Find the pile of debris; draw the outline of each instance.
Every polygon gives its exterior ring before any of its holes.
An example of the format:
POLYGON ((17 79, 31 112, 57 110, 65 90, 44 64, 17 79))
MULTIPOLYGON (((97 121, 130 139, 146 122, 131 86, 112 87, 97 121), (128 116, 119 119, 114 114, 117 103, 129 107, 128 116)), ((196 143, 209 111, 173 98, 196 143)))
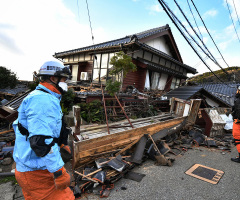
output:
POLYGON ((7 130, 1 131, 0 129, 0 169, 1 175, 4 175, 4 173, 10 172, 12 168, 13 158, 13 151, 14 147, 15 135, 13 129, 9 129, 11 130, 7 130))
POLYGON ((203 130, 196 126, 193 126, 190 130, 185 127, 185 120, 184 122, 176 126, 162 130, 152 135, 148 134, 143 135, 137 142, 133 143, 122 149, 118 150, 114 153, 106 154, 95 159, 94 162, 90 162, 75 169, 74 173, 75 183, 73 187, 74 193, 76 198, 81 197, 81 194, 86 194, 93 193, 102 197, 108 197, 111 191, 114 187, 114 183, 122 178, 125 178, 140 182, 145 175, 130 171, 135 167, 140 165, 147 160, 150 159, 154 161, 155 165, 168 166, 172 166, 175 158, 181 156, 190 149, 201 146, 208 148, 220 149, 223 153, 231 151, 232 141, 232 136, 229 132, 221 136, 217 136, 213 138, 209 138, 205 135, 203 130))

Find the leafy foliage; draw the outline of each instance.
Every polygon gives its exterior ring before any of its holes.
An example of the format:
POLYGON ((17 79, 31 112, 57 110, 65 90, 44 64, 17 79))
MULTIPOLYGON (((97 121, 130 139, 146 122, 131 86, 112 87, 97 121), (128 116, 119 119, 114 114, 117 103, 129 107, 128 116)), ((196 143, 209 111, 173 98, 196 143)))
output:
POLYGON ((121 83, 117 81, 113 82, 111 81, 113 80, 108 80, 106 86, 105 90, 112 96, 114 96, 116 92, 119 92, 121 84, 121 83))
POLYGON ((39 82, 40 81, 35 81, 37 82, 30 83, 28 86, 29 89, 32 90, 33 90, 38 86, 39 82))
POLYGON ((123 51, 119 51, 121 52, 117 52, 116 55, 111 58, 110 63, 113 67, 109 73, 111 75, 115 75, 121 72, 123 72, 123 76, 126 77, 127 73, 137 71, 137 69, 136 65, 132 63, 132 58, 124 53, 123 51))
POLYGON ((61 104, 62 111, 64 114, 68 114, 70 110, 71 110, 74 103, 75 93, 73 89, 70 89, 62 95, 61 104))
POLYGON ((0 66, 0 89, 1 89, 5 88, 9 86, 10 88, 14 88, 17 84, 18 79, 17 78, 15 73, 10 70, 5 67, 0 66))
POLYGON ((13 184, 17 184, 17 182, 15 178, 15 176, 6 176, 8 177, 4 177, 0 178, 0 184, 6 183, 11 181, 13 184))
POLYGON ((104 112, 103 111, 103 107, 101 101, 97 100, 95 100, 89 103, 83 103, 77 104, 80 106, 81 110, 81 115, 82 119, 83 119, 89 123, 98 123, 96 122, 102 123, 105 118, 104 112))

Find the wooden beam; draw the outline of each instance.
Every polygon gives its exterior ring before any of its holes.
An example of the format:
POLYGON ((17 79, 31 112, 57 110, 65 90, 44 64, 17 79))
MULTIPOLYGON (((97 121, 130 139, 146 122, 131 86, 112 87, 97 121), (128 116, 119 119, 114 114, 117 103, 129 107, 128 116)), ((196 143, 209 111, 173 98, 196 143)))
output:
POLYGON ((104 145, 108 143, 117 142, 117 141, 127 139, 138 135, 142 135, 143 132, 144 134, 151 133, 155 134, 154 133, 166 128, 173 126, 182 122, 183 120, 182 116, 181 118, 177 118, 161 122, 155 123, 142 127, 132 129, 113 134, 100 137, 84 141, 74 143, 74 146, 77 147, 77 151, 80 152, 87 149, 91 149, 91 148, 104 145))
MULTIPOLYGON (((116 156, 117 156, 129 149, 138 142, 141 138, 140 136, 138 139, 126 146, 126 147, 116 154, 116 156)), ((142 136, 143 136, 143 135, 142 134, 142 136)))
POLYGON ((90 149, 83 151, 84 150, 80 151, 80 152, 77 157, 79 159, 87 157, 93 155, 97 153, 108 151, 112 149, 113 149, 123 146, 132 142, 138 139, 140 139, 138 138, 142 136, 140 135, 141 136, 137 136, 125 139, 126 140, 120 140, 115 142, 111 142, 105 143, 107 145, 96 146, 91 149, 90 149))
POLYGON ((73 142, 74 154, 74 164, 73 169, 77 165, 82 164, 81 160, 84 161, 81 159, 87 159, 92 156, 98 154, 108 151, 114 150, 118 148, 123 147, 127 145, 132 142, 136 141, 140 138, 141 138, 143 134, 148 134, 152 135, 160 131, 161 130, 180 124, 187 117, 181 117, 170 120, 161 122, 160 122, 142 127, 132 129, 118 133, 113 134, 104 136, 97 138, 92 139, 85 141, 73 142))
POLYGON ((73 172, 87 179, 96 183, 100 183, 99 182, 83 174, 76 171, 73 172))
POLYGON ((0 131, 0 135, 3 134, 15 131, 12 129, 8 130, 5 131, 1 132, 0 131))

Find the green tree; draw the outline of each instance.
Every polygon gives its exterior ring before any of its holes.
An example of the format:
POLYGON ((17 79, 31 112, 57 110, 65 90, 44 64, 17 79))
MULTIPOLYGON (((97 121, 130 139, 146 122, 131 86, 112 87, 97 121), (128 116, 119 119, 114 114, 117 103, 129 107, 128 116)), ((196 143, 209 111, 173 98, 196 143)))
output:
POLYGON ((116 92, 119 92, 121 84, 121 83, 117 81, 113 82, 111 81, 113 80, 108 80, 106 86, 106 88, 105 88, 108 93, 112 96, 114 96, 116 92))
POLYGON ((10 88, 14 88, 17 84, 18 79, 17 78, 15 73, 8 69, 6 67, 0 66, 0 89, 1 89, 5 88, 9 86, 10 88))
POLYGON ((132 58, 126 54, 122 51, 118 52, 117 51, 116 55, 111 58, 110 63, 113 66, 110 72, 109 71, 110 75, 115 75, 121 72, 123 72, 123 76, 126 77, 127 73, 137 71, 137 68, 135 64, 133 63, 132 62, 132 58))
MULTIPOLYGON (((136 64, 132 63, 132 58, 126 54, 122 51, 119 52, 117 52, 116 55, 111 58, 110 63, 110 64, 114 66, 112 67, 110 72, 108 73, 111 75, 116 75, 122 72, 123 73, 123 77, 127 77, 125 76, 130 72, 138 71, 137 70, 136 64)), ((111 96, 115 96, 113 95, 120 90, 121 83, 117 81, 113 82, 111 81, 113 80, 108 80, 106 86, 106 90, 111 96)))
POLYGON ((68 114, 70 110, 71 110, 74 103, 75 93, 73 89, 70 89, 62 95, 61 104, 62 111, 64 114, 68 114))

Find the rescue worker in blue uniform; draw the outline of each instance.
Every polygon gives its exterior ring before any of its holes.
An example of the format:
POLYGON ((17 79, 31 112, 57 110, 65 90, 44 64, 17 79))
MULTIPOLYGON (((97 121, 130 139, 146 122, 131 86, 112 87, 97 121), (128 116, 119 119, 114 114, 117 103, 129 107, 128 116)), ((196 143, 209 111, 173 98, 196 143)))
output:
POLYGON ((239 156, 235 157, 237 158, 232 158, 230 159, 234 162, 240 163, 240 87, 239 85, 235 96, 234 106, 232 107, 233 125, 232 134, 234 139, 234 143, 237 149, 239 156))
POLYGON ((61 156, 60 152, 62 149, 66 152, 71 153, 65 137, 65 142, 63 142, 62 129, 62 113, 60 103, 62 93, 67 90, 67 84, 64 82, 69 78, 71 78, 71 73, 68 67, 57 61, 48 61, 43 64, 40 69, 38 75, 41 81, 34 91, 31 92, 22 102, 18 110, 18 119, 14 121, 13 126, 16 136, 13 157, 16 163, 15 176, 17 181, 21 187, 26 200, 33 200, 38 199, 51 200, 56 199, 60 200, 75 199, 73 193, 68 186, 70 185, 70 176, 64 167, 64 162, 61 156))

